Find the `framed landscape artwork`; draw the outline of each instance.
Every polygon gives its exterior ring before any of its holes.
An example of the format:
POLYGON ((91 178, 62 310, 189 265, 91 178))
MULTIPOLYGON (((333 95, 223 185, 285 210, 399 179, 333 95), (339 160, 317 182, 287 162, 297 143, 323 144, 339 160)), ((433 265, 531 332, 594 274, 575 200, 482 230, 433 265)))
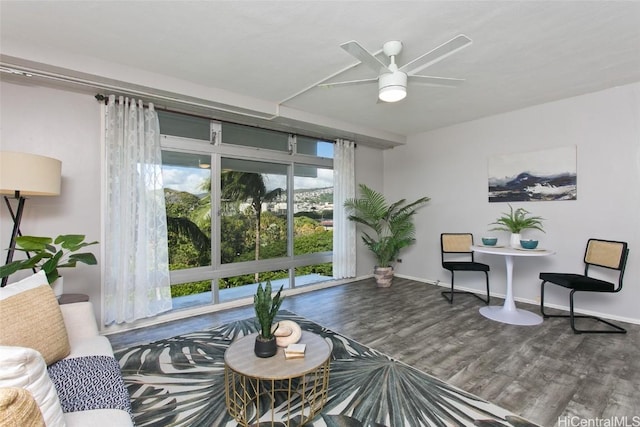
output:
POLYGON ((531 152, 497 155, 489 158, 488 167, 488 176, 489 202, 547 201, 566 200, 577 200, 577 177, 576 146, 568 146, 531 152))

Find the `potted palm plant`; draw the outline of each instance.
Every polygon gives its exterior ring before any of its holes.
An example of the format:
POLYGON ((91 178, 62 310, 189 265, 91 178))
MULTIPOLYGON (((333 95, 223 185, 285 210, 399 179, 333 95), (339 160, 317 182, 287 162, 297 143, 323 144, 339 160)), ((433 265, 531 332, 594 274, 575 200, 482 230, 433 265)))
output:
POLYGON ((382 194, 360 183, 359 187, 360 197, 347 200, 343 206, 350 212, 349 219, 370 229, 374 233, 362 232, 362 239, 365 245, 375 256, 377 265, 374 270, 374 274, 379 287, 391 287, 393 276, 393 264, 396 260, 401 250, 415 242, 415 225, 412 220, 418 208, 429 202, 430 197, 422 197, 410 203, 403 199, 393 203, 388 203, 382 194))
POLYGON ((277 346, 275 334, 277 327, 273 329, 273 321, 284 299, 281 295, 283 289, 283 285, 274 297, 272 297, 272 286, 270 281, 267 281, 264 289, 261 283, 258 284, 258 288, 254 298, 254 307, 257 319, 259 332, 256 338, 254 350, 256 356, 263 358, 271 357, 277 353, 277 346))
POLYGON ((501 231, 507 231, 511 233, 510 244, 513 247, 518 247, 521 237, 520 233, 526 229, 536 229, 544 233, 542 221, 545 219, 539 216, 534 216, 528 211, 523 208, 514 209, 509 203, 510 213, 505 213, 490 225, 497 225, 490 230, 501 231))
POLYGON ((85 242, 85 235, 68 234, 58 236, 54 239, 50 237, 28 236, 20 236, 16 238, 16 250, 28 253, 29 258, 12 262, 0 267, 0 278, 7 277, 19 270, 30 269, 37 269, 45 272, 49 284, 53 286, 61 277, 58 269, 76 267, 77 263, 83 263, 89 265, 97 265, 97 260, 91 252, 76 253, 81 249, 98 243, 97 241, 91 242, 85 242))

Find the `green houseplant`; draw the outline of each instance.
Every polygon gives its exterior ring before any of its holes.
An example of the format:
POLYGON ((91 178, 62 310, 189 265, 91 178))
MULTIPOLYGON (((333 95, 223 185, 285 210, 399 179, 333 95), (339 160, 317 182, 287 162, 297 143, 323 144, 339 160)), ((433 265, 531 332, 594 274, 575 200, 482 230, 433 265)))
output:
POLYGON ((270 281, 267 281, 264 289, 261 283, 258 284, 258 288, 254 297, 254 308, 258 322, 258 326, 259 332, 256 338, 254 350, 255 354, 259 357, 270 357, 276 354, 277 349, 276 338, 274 334, 277 327, 273 329, 273 321, 284 299, 281 295, 283 289, 283 285, 274 297, 272 294, 272 286, 270 281))
POLYGON ((544 232, 542 221, 545 219, 539 216, 534 216, 528 211, 523 208, 514 209, 509 203, 510 213, 504 213, 494 222, 489 225, 497 225, 490 230, 495 231, 507 231, 511 233, 511 238, 510 240, 511 246, 516 247, 519 245, 520 237, 521 232, 526 229, 535 229, 544 232))
POLYGON ((60 235, 55 238, 34 236, 20 236, 16 238, 16 250, 30 253, 30 258, 15 261, 0 267, 0 278, 8 276, 19 270, 36 268, 45 272, 49 284, 53 284, 60 276, 59 268, 67 268, 76 267, 77 262, 89 265, 97 265, 97 260, 91 252, 76 253, 81 249, 98 243, 97 241, 91 242, 85 242, 85 235, 68 234, 70 235, 60 235))
POLYGON ((347 200, 343 206, 351 213, 348 219, 364 226, 372 232, 362 231, 362 239, 366 247, 374 254, 377 263, 374 273, 379 287, 390 287, 393 276, 393 263, 397 258, 401 250, 415 242, 415 225, 412 219, 418 209, 429 201, 430 197, 422 197, 410 203, 403 199, 393 203, 388 203, 382 194, 360 183, 359 187, 360 197, 347 200))

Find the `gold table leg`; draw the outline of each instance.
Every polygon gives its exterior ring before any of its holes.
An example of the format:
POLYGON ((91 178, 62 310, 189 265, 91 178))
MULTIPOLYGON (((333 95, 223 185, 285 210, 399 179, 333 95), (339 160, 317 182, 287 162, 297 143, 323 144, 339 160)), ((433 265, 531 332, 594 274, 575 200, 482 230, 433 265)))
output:
POLYGON ((283 423, 287 426, 301 425, 311 420, 326 404, 328 392, 330 357, 324 362, 312 371, 300 376, 283 379, 252 378, 238 373, 225 365, 225 394, 226 404, 229 414, 242 426, 248 427, 259 422, 283 423))

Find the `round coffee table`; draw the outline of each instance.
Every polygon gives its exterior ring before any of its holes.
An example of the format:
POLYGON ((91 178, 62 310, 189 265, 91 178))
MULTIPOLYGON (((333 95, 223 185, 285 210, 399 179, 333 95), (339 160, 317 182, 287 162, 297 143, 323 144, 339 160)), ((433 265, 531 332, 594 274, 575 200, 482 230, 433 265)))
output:
POLYGON ((254 353, 254 344, 257 333, 245 336, 232 343, 225 353, 225 395, 228 412, 241 426, 248 426, 259 423, 283 423, 288 426, 301 425, 311 420, 322 408, 326 404, 328 387, 331 349, 328 343, 318 335, 303 330, 300 342, 306 344, 305 358, 285 359, 283 348, 278 348, 276 356, 268 358, 258 358, 254 353))

